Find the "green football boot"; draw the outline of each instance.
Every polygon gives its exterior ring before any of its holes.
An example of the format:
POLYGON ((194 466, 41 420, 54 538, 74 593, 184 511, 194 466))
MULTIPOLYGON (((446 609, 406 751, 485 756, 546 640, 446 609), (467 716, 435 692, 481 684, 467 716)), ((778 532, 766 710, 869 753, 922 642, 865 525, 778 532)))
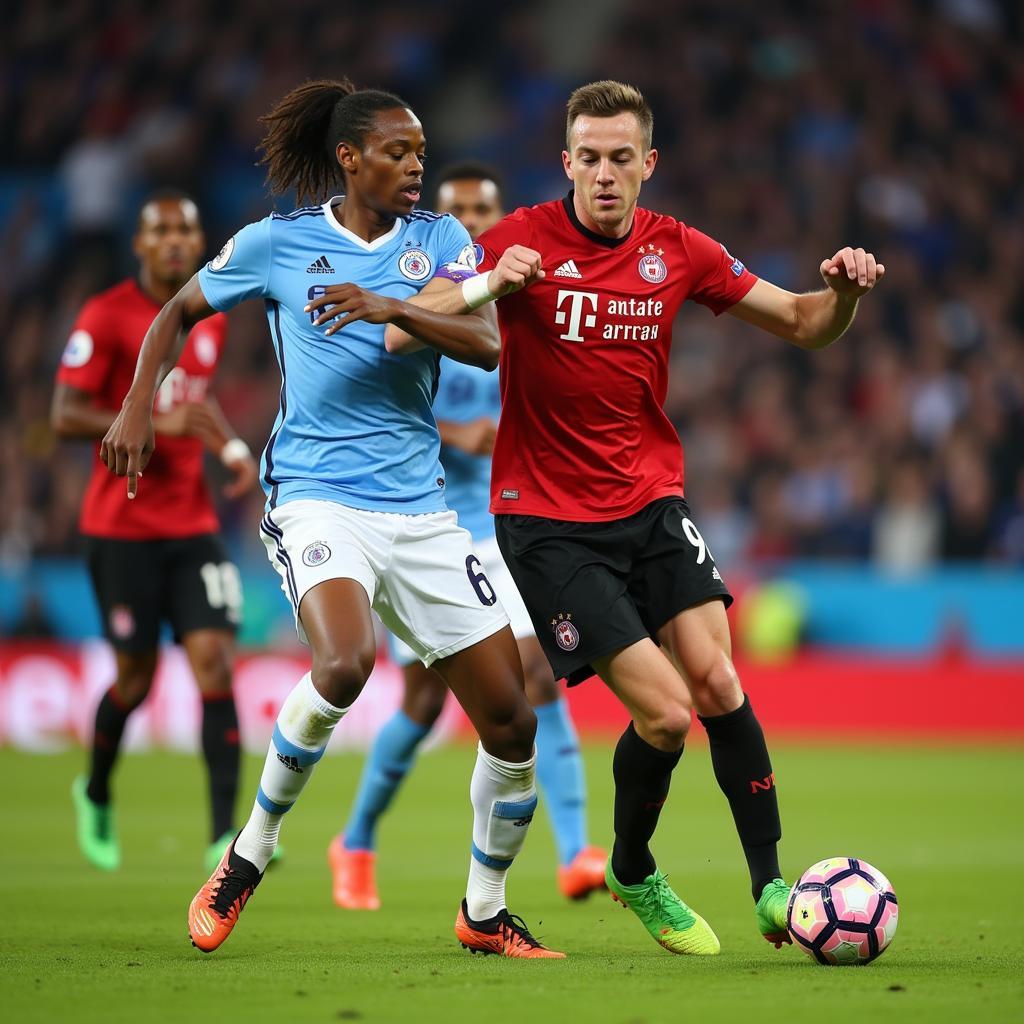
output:
POLYGON ((790 892, 790 886, 778 877, 764 887, 755 908, 758 927, 764 938, 778 949, 784 944, 791 944, 792 940, 788 930, 788 903, 790 892))
POLYGON ((669 886, 665 875, 657 870, 636 885, 622 885, 614 876, 609 857, 605 874, 606 884, 613 898, 634 912, 654 939, 671 953, 706 956, 719 954, 720 942, 706 921, 688 907, 669 886))
MULTIPOLYGON (((233 830, 226 832, 208 846, 204 856, 205 867, 211 873, 215 871, 227 849, 238 833, 233 830)), ((268 867, 278 864, 284 855, 284 848, 278 845, 272 855, 268 867)))
POLYGON ((76 817, 76 831, 79 848, 86 859, 97 868, 106 871, 116 871, 120 866, 121 857, 112 805, 96 805, 87 795, 87 780, 83 775, 74 780, 71 791, 76 817))

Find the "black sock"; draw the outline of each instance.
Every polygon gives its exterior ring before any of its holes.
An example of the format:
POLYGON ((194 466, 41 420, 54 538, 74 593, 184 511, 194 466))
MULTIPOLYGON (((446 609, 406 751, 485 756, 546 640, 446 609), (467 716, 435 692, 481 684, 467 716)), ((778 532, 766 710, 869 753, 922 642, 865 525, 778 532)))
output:
POLYGON ((774 776, 764 735, 746 694, 743 704, 732 712, 712 717, 699 717, 708 734, 714 772, 719 785, 729 802, 751 876, 752 892, 756 902, 765 885, 781 875, 777 851, 781 830, 774 776))
POLYGON ((132 710, 121 703, 112 686, 104 693, 96 711, 91 756, 90 774, 86 794, 94 804, 105 805, 110 801, 109 783, 110 775, 117 758, 125 725, 132 710))
POLYGON ((240 755, 238 721, 233 694, 222 695, 203 699, 202 734, 202 750, 207 765, 213 841, 233 828, 234 810, 238 784, 240 755))
POLYGON ((650 745, 637 734, 632 721, 618 741, 613 760, 613 774, 615 783, 614 816, 615 839, 612 855, 612 869, 616 879, 623 885, 638 884, 655 871, 655 862, 648 845, 657 825, 661 810, 669 791, 671 775, 682 754, 682 748, 675 752, 664 752, 650 745))

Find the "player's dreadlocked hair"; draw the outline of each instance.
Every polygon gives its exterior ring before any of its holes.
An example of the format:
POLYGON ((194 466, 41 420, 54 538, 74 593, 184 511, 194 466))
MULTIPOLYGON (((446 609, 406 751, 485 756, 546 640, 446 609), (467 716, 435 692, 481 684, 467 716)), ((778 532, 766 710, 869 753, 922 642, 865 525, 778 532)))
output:
POLYGON ((343 141, 361 148, 378 112, 408 106, 404 100, 390 93, 376 90, 358 90, 350 80, 345 79, 309 81, 287 93, 260 122, 267 127, 260 147, 264 153, 258 164, 267 166, 267 182, 274 194, 282 194, 294 188, 300 204, 306 199, 316 202, 329 198, 336 184, 344 184, 344 173, 337 161, 336 146, 343 141))

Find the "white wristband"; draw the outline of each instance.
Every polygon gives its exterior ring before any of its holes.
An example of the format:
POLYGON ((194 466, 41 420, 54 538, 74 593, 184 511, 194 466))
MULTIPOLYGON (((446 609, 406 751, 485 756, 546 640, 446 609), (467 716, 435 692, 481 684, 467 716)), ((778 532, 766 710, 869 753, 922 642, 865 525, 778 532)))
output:
POLYGON ((497 297, 491 293, 488 286, 489 278, 489 274, 481 274, 468 278, 462 282, 461 289, 464 301, 471 311, 493 300, 497 297))
POLYGON ((242 438, 235 437, 226 442, 220 453, 220 459, 227 466, 246 459, 252 459, 252 454, 250 448, 242 438))

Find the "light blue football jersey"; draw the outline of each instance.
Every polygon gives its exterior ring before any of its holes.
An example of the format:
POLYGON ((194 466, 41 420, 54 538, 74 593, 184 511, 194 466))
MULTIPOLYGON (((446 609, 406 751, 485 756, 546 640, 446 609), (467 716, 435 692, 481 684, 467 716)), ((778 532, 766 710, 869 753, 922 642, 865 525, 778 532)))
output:
MULTIPOLYGON (((441 460, 445 470, 447 505, 457 512, 459 525, 467 529, 477 541, 494 536, 493 516, 489 513, 491 457, 467 454, 450 446, 441 446, 441 460)), ((499 374, 442 357, 440 361, 440 379, 434 404, 434 415, 437 420, 463 423, 486 417, 497 422, 500 412, 499 374)))
POLYGON ((325 499, 363 510, 405 513, 426 513, 446 509, 444 473, 439 458, 439 439, 431 406, 438 382, 438 354, 428 348, 404 355, 391 355, 384 349, 384 326, 357 322, 328 337, 303 307, 332 284, 350 282, 380 294, 405 299, 417 293, 434 275, 461 279, 474 273, 475 257, 468 233, 454 217, 417 211, 398 219, 388 233, 368 243, 340 225, 329 208, 341 201, 336 198, 323 205, 270 216, 239 231, 199 273, 199 283, 209 304, 221 312, 249 298, 263 297, 282 380, 280 410, 261 460, 261 477, 269 509, 295 499, 325 499))

